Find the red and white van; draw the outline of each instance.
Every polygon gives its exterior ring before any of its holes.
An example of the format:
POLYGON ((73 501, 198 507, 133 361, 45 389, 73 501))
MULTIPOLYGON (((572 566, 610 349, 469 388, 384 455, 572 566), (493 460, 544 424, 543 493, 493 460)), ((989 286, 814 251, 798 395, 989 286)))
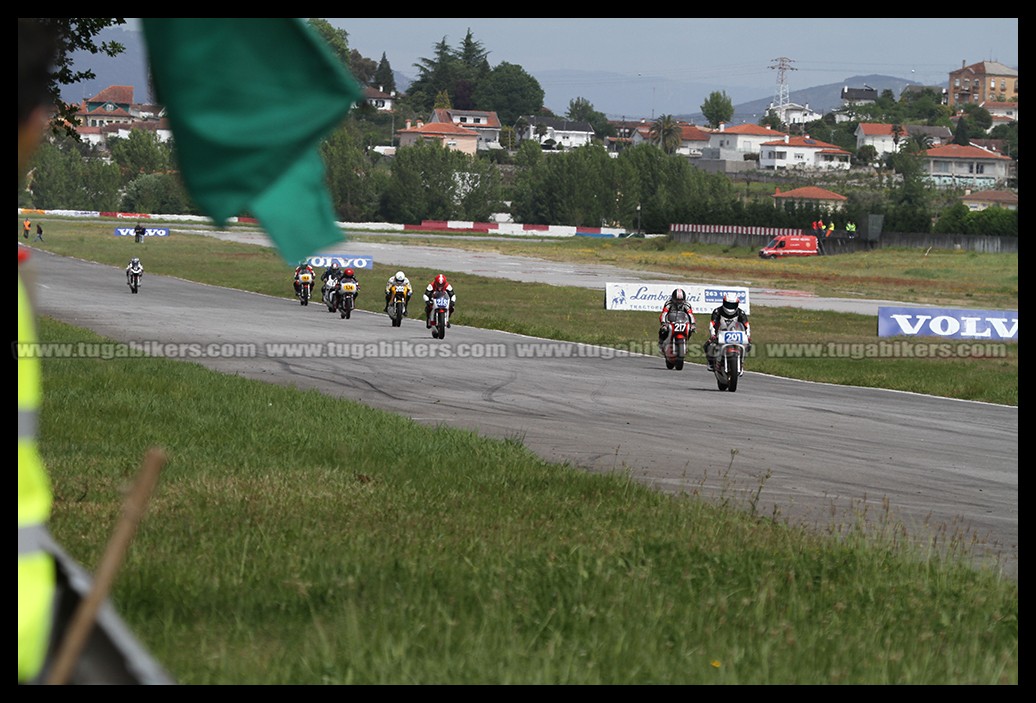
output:
POLYGON ((818 240, 816 236, 810 235, 777 235, 766 244, 759 252, 760 259, 770 259, 789 256, 794 257, 818 255, 818 240))

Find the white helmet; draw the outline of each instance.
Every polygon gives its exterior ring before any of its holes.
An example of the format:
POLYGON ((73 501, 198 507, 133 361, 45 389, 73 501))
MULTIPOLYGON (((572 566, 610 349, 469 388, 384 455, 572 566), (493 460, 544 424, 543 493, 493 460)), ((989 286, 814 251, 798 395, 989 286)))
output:
POLYGON ((405 279, 405 275, 403 271, 397 271, 394 277, 394 279, 398 282, 402 283, 405 279))
POLYGON ((736 294, 726 293, 723 298, 721 313, 724 317, 731 318, 736 316, 739 310, 739 300, 736 294))

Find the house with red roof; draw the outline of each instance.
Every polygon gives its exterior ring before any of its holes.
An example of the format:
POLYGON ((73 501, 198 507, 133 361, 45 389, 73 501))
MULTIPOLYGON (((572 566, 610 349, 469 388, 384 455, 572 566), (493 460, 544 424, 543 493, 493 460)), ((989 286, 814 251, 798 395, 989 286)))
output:
POLYGON ((1007 124, 1018 121, 1018 102, 992 101, 987 101, 979 105, 989 112, 993 119, 992 125, 990 129, 1000 124, 1007 124))
POLYGON ((681 145, 677 148, 675 153, 692 158, 699 158, 703 155, 703 150, 709 148, 710 138, 710 132, 702 129, 694 125, 681 123, 681 145))
POLYGON ((783 192, 778 187, 772 197, 776 208, 786 203, 794 203, 799 206, 815 206, 819 209, 831 213, 840 210, 848 200, 846 196, 815 186, 806 186, 783 192))
POLYGON ((743 161, 746 154, 759 154, 761 144, 784 138, 786 134, 770 127, 753 124, 742 124, 734 126, 729 126, 725 123, 720 125, 719 129, 710 133, 709 148, 715 150, 710 157, 728 161, 743 161))
POLYGON ((923 153, 928 181, 937 187, 962 187, 977 191, 992 189, 1004 186, 1012 173, 1013 161, 1010 157, 972 145, 949 144, 929 149, 923 153))
POLYGON ((1006 190, 985 190, 977 192, 970 192, 961 197, 961 201, 972 211, 979 211, 984 210, 990 207, 1001 207, 1010 210, 1017 210, 1019 198, 1017 194, 1012 191, 1006 190))
POLYGON ((765 142, 760 145, 759 160, 759 168, 776 170, 849 171, 851 154, 838 146, 812 138, 808 135, 798 136, 784 135, 783 138, 765 142))
POLYGON ((429 120, 429 124, 442 123, 451 123, 468 130, 474 131, 478 135, 477 150, 481 151, 503 149, 500 140, 501 124, 496 111, 484 111, 435 108, 429 120))
POLYGON ((383 85, 376 88, 369 86, 364 86, 362 99, 373 108, 378 111, 385 112, 389 112, 393 111, 397 97, 395 91, 387 94, 383 89, 383 85))
POLYGON ((864 146, 873 146, 879 159, 888 154, 898 152, 898 144, 904 142, 907 137, 906 127, 900 125, 898 134, 895 130, 895 124, 860 122, 855 131, 855 135, 857 142, 857 150, 864 146))
POLYGON ((414 126, 408 119, 405 128, 396 131, 399 139, 398 148, 403 148, 425 141, 436 141, 442 144, 445 148, 456 150, 469 155, 474 155, 477 151, 478 133, 450 122, 425 123, 419 120, 414 126))
POLYGON ((102 127, 109 124, 134 122, 135 117, 132 113, 134 88, 130 86, 109 86, 96 95, 82 101, 76 115, 83 126, 94 127, 102 127))

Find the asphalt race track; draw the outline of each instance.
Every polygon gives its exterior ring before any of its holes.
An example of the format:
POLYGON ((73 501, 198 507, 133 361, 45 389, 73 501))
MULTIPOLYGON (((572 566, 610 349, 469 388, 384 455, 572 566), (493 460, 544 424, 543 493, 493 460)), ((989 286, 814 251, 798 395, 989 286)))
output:
POLYGON ((625 353, 454 325, 443 340, 433 339, 422 321, 410 319, 394 329, 386 316, 358 310, 346 321, 316 302, 305 308, 296 302, 145 273, 140 294, 130 295, 123 269, 56 256, 36 249, 29 262, 35 281, 38 312, 123 342, 182 344, 177 353, 214 370, 319 391, 412 417, 415 421, 475 429, 489 436, 518 439, 542 457, 596 472, 621 471, 661 490, 731 497, 744 506, 762 485, 756 510, 824 527, 848 520, 866 508, 870 518, 880 518, 886 498, 894 517, 903 520, 910 535, 922 536, 939 527, 970 535, 984 543, 1009 577, 1018 578, 1018 408, 889 391, 816 384, 746 372, 736 393, 721 392, 703 365, 689 364, 681 371, 668 371, 658 354, 625 353), (315 344, 308 355, 292 356, 271 345, 303 341, 315 344))

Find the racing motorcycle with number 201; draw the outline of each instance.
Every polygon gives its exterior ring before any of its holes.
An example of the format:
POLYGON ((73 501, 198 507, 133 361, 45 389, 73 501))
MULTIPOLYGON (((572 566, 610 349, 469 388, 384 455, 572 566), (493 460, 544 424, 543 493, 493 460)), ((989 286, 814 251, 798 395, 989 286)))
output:
POLYGON ((714 345, 715 354, 713 362, 715 377, 719 391, 736 392, 740 378, 744 372, 744 358, 750 346, 744 325, 735 318, 724 325, 721 329, 717 330, 716 341, 714 345))

